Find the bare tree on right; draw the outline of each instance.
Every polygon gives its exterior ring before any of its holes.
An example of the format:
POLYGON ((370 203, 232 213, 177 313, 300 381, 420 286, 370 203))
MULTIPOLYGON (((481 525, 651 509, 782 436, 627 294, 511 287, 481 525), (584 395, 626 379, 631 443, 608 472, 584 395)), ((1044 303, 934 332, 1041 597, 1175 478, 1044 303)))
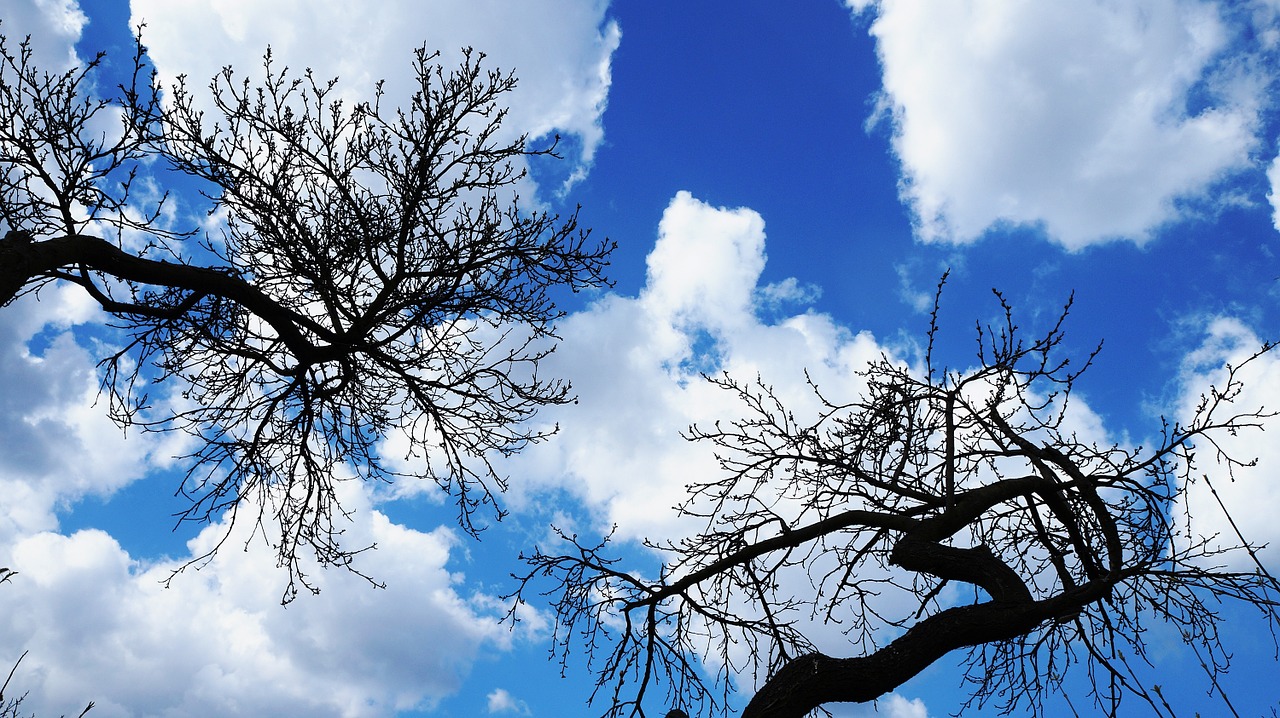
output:
POLYGON ((1216 698, 1236 713, 1219 679, 1230 661, 1218 631, 1226 603, 1254 608, 1275 639, 1280 583, 1259 558, 1258 549, 1226 514, 1227 535, 1203 536, 1187 508, 1191 490, 1217 497, 1206 462, 1232 473, 1252 460, 1230 454, 1220 439, 1261 426, 1277 412, 1241 403, 1241 370, 1273 347, 1269 344, 1204 394, 1187 423, 1164 422, 1150 447, 1096 442, 1072 430, 1071 393, 1098 351, 1073 364, 1062 355, 1070 301, 1049 331, 1027 340, 1002 296, 1003 321, 978 328, 977 369, 959 372, 935 365, 933 349, 938 328, 936 303, 922 368, 883 358, 866 367, 864 395, 841 401, 812 386, 822 408, 815 420, 801 420, 767 383, 720 376, 709 380, 741 399, 745 418, 690 429, 689 438, 713 445, 724 473, 715 480, 692 484, 679 512, 705 520, 704 530, 688 538, 648 543, 667 557, 659 574, 650 580, 613 557, 608 545, 564 535, 568 550, 535 551, 516 598, 536 589, 553 597, 558 625, 556 646, 563 659, 582 640, 610 715, 644 715, 645 696, 656 694, 695 715, 726 714, 735 676, 755 675, 759 687, 742 714, 746 718, 802 718, 836 702, 873 702, 957 649, 964 649, 973 692, 963 706, 1013 715, 1047 715, 1068 674, 1084 670, 1088 696, 1065 694, 1073 712, 1117 716, 1123 698, 1138 699, 1159 717, 1175 715, 1160 686, 1143 670, 1150 624, 1172 626, 1198 653, 1216 698), (843 656, 820 652, 811 632, 821 623, 837 624, 849 639, 843 656), (721 667, 711 679, 701 666, 721 667))

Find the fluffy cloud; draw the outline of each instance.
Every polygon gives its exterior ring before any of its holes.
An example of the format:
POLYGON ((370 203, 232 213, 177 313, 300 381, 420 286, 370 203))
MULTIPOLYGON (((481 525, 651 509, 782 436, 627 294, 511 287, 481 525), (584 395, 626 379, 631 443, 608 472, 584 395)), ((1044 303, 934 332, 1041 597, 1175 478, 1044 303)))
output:
POLYGON ((644 298, 645 306, 655 317, 676 324, 685 319, 724 331, 752 319, 751 306, 757 280, 764 266, 764 223, 759 215, 748 209, 712 209, 682 191, 670 203, 660 222, 658 242, 647 258, 647 287, 644 298))
POLYGON ((427 3, 405 0, 368 5, 332 1, 312 2, 229 3, 206 0, 178 3, 161 0, 133 0, 131 23, 146 22, 145 40, 157 69, 166 81, 185 73, 199 89, 225 65, 232 65, 241 76, 258 77, 264 50, 270 45, 277 67, 312 68, 320 79, 342 77, 342 87, 358 95, 369 93, 377 80, 386 79, 386 101, 396 106, 406 103, 412 91, 411 51, 423 45, 441 51, 445 69, 456 63, 463 46, 487 53, 487 67, 516 71, 521 84, 509 99, 510 109, 505 127, 512 137, 524 133, 535 139, 555 132, 578 138, 577 168, 570 177, 580 176, 603 137, 601 121, 610 82, 610 60, 621 39, 618 24, 605 18, 608 0, 539 0, 512 4, 495 0, 448 0, 427 3))
POLYGON ((58 513, 88 495, 106 496, 164 464, 174 452, 163 437, 132 432, 127 437, 107 419, 97 396, 97 377, 89 345, 98 315, 80 292, 48 288, 38 297, 26 297, 0 311, 0 433, 5 446, 0 463, 0 564, 20 573, 0 591, 0 665, 12 667, 22 650, 30 650, 13 683, 31 694, 23 708, 53 716, 89 699, 96 701, 95 715, 307 715, 380 716, 431 703, 456 691, 479 653, 508 648, 514 635, 497 626, 498 602, 463 588, 464 575, 455 570, 457 541, 450 530, 415 531, 392 523, 369 503, 366 486, 342 484, 344 507, 355 512, 345 537, 354 545, 378 544, 378 550, 364 555, 360 568, 388 584, 379 591, 357 576, 339 571, 313 572, 323 591, 282 609, 279 604, 284 579, 268 546, 250 539, 251 524, 238 525, 222 553, 200 570, 187 570, 165 589, 162 582, 189 558, 206 554, 226 532, 225 524, 210 525, 190 542, 186 554, 172 559, 131 557, 113 537, 97 529, 58 533, 58 513), (387 616, 395 616, 395 631, 387 631, 387 616))
MULTIPOLYGON (((1205 445, 1196 453, 1200 471, 1205 477, 1190 485, 1183 510, 1192 518, 1192 530, 1203 536, 1220 536, 1225 546, 1237 543, 1235 531, 1218 502, 1219 497, 1243 536, 1254 544, 1271 544, 1260 554, 1273 562, 1280 539, 1280 522, 1275 521, 1274 508, 1280 504, 1280 481, 1275 481, 1274 468, 1280 464, 1280 443, 1265 438, 1258 428, 1216 436, 1218 446, 1228 455, 1241 461, 1258 460, 1258 468, 1238 468, 1233 471, 1215 459, 1212 447, 1205 445)), ((1184 359, 1181 396, 1177 418, 1184 423, 1191 420, 1202 396, 1227 389, 1227 366, 1242 367, 1236 376, 1243 388, 1220 418, 1226 418, 1226 413, 1273 412, 1277 410, 1276 397, 1280 397, 1280 357, 1273 351, 1245 363, 1261 347, 1261 339, 1239 319, 1220 317, 1207 322, 1204 343, 1184 359)), ((1225 559, 1249 570, 1249 559, 1241 552, 1225 559)), ((1260 421, 1260 429, 1275 431, 1277 419, 1260 421)))
POLYGON ((487 709, 490 714, 503 713, 514 713, 518 715, 531 715, 526 703, 513 697, 506 689, 498 688, 487 695, 487 709))
MULTIPOLYGON (((748 381, 759 374, 800 417, 819 410, 804 371, 834 398, 858 395, 865 385, 856 372, 889 350, 868 333, 852 333, 828 316, 805 310, 803 303, 815 295, 791 279, 765 286, 760 279, 766 262, 765 220, 752 209, 712 206, 682 191, 671 200, 658 223, 656 242, 648 257, 646 284, 636 296, 605 295, 590 307, 567 317, 558 328, 563 341, 544 367, 550 374, 572 377, 577 403, 545 411, 540 418, 561 428, 554 440, 530 448, 511 462, 506 473, 518 477, 506 499, 516 517, 534 515, 549 505, 564 510, 555 521, 572 532, 583 517, 562 498, 568 494, 586 509, 596 531, 615 525, 618 539, 673 538, 701 529, 701 522, 679 518, 671 508, 687 497, 687 484, 717 478, 722 474, 709 446, 688 442, 680 433, 690 424, 732 419, 743 412, 738 398, 705 382, 701 374, 724 371, 748 381)), ((812 638, 830 652, 847 652, 849 642, 838 626, 814 626, 812 638)), ((488 695, 490 712, 519 711, 521 703, 499 688, 488 695)), ((900 711, 924 706, 894 696, 883 702, 904 717, 924 714, 900 711)), ((787 574, 797 592, 812 590, 803 571, 787 574)))
MULTIPOLYGON (((1147 239, 1153 230, 1182 216, 1181 200, 1208 197, 1217 181, 1251 166, 1250 151, 1257 147, 1258 112, 1268 86, 1250 59, 1227 47, 1248 34, 1228 24, 1213 3, 1177 0, 1053 3, 983 0, 938 5, 917 0, 881 0, 872 28, 883 70, 882 114, 893 123, 893 147, 903 167, 902 195, 916 213, 918 234, 927 240, 972 241, 994 226, 1036 225, 1070 250, 1113 238, 1147 239)), ((869 3, 848 2, 856 13, 869 3)))
MULTIPOLYGON (((791 305, 786 313, 778 302, 812 296, 787 282, 761 287, 760 276, 765 264, 765 221, 751 209, 714 207, 682 191, 671 200, 660 222, 644 288, 635 297, 609 296, 562 322, 563 343, 553 358, 555 372, 573 377, 579 401, 547 415, 562 427, 556 440, 534 448, 518 461, 523 481, 513 486, 517 503, 551 488, 576 497, 589 509, 599 528, 614 526, 616 538, 674 540, 706 527, 704 521, 678 517, 671 508, 688 497, 686 485, 718 479, 722 474, 710 446, 685 441, 680 432, 691 423, 706 425, 743 415, 739 398, 709 384, 700 374, 724 371, 747 382, 760 375, 802 422, 820 411, 804 371, 834 399, 859 395, 865 385, 856 372, 889 350, 868 333, 852 333, 826 316, 791 305)), ((851 650, 841 627, 814 622, 808 635, 821 648, 839 655, 851 650)), ((809 574, 800 568, 782 575, 782 592, 812 593, 809 574)), ((879 608, 891 613, 903 612, 902 595, 887 591, 879 608)), ((894 706, 892 715, 916 716, 898 709, 917 705, 894 696, 881 706, 894 706)), ((739 644, 733 657, 737 666, 751 666, 748 647, 739 644)), ((753 685, 750 669, 739 674, 740 685, 753 685)), ((714 656, 706 657, 713 669, 720 664, 714 656)))
MULTIPOLYGON (((6 661, 13 662, 17 646, 31 650, 16 680, 32 694, 27 707, 46 715, 74 700, 93 699, 101 716, 176 715, 382 716, 430 704, 456 691, 479 651, 507 645, 511 635, 486 613, 488 602, 463 599, 455 588, 463 577, 446 569, 455 539, 444 529, 423 533, 397 526, 350 495, 347 502, 365 515, 352 526, 355 537, 379 542, 361 567, 389 581, 386 590, 377 590, 355 575, 334 571, 314 575, 324 591, 280 608, 280 575, 268 549, 253 541, 243 553, 233 548, 198 570, 189 570, 164 587, 177 562, 140 563, 128 556, 111 536, 93 529, 66 536, 43 531, 20 540, 0 560, 21 573, 4 589, 7 608, 0 622, 6 661), (388 617, 394 617, 395 630, 388 630, 388 617)), ((226 527, 213 525, 191 543, 193 553, 207 549, 226 527)))
POLYGON ((93 359, 68 331, 70 326, 98 318, 95 309, 81 292, 61 288, 45 288, 38 302, 34 296, 26 296, 0 311, 0 387, 0 432, 6 449, 0 453, 0 491, 7 499, 0 503, 0 542, 7 542, 19 535, 56 528, 55 510, 86 495, 107 496, 143 473, 146 456, 156 445, 154 438, 135 433, 127 440, 105 414, 98 395, 98 381, 93 359))
POLYGON ((736 398, 704 381, 700 373, 725 371, 748 381, 759 373, 801 413, 812 406, 813 395, 805 381, 804 369, 835 397, 856 394, 862 382, 854 373, 883 350, 869 334, 853 334, 825 315, 801 311, 774 322, 761 319, 761 303, 775 311, 779 301, 810 295, 786 287, 758 286, 765 260, 764 221, 752 209, 712 207, 681 191, 669 204, 660 222, 657 242, 648 259, 647 284, 637 297, 608 296, 561 323, 563 343, 551 360, 555 374, 572 377, 579 402, 546 415, 561 426, 560 436, 521 457, 521 475, 529 478, 514 490, 564 489, 598 511, 603 525, 617 524, 621 537, 668 536, 681 529, 671 507, 682 500, 687 483, 718 476, 719 468, 708 447, 684 441, 680 432, 693 423, 730 419, 741 411, 736 398))
POLYGON ((897 694, 893 694, 884 701, 885 711, 890 718, 928 718, 928 712, 923 702, 919 699, 909 700, 897 694))
POLYGON ((87 21, 76 0, 47 0, 40 2, 10 2, 5 4, 0 33, 6 36, 11 44, 9 52, 14 52, 18 42, 28 35, 38 40, 32 44, 33 59, 38 67, 50 70, 65 70, 76 65, 78 61, 74 48, 87 21))

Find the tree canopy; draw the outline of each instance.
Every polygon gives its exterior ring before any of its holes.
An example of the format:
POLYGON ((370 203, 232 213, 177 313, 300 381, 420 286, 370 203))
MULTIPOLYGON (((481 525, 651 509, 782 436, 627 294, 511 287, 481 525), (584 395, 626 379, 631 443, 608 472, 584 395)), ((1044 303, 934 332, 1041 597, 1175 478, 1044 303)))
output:
POLYGON ((1161 621, 1197 649, 1213 689, 1231 705, 1219 682, 1231 655, 1218 635, 1224 602, 1255 608, 1273 634, 1280 615, 1280 585, 1246 535, 1206 536, 1191 513, 1226 508, 1187 504, 1192 487, 1213 485, 1206 463, 1237 470, 1251 460, 1226 452, 1221 437, 1258 428, 1276 411, 1239 404, 1242 366, 1229 367, 1225 382, 1203 395, 1190 421, 1161 423, 1151 446, 1110 443, 1088 435, 1074 414, 1073 392, 1099 352, 1071 359, 1063 346, 1070 301, 1047 332, 1029 338, 1000 295, 1003 321, 977 327, 976 365, 960 372, 935 363, 938 303, 918 366, 885 356, 865 368, 861 396, 831 397, 810 381, 818 410, 812 418, 792 410, 766 381, 719 375, 707 379, 739 400, 741 418, 689 429, 687 437, 715 449, 723 474, 715 480, 692 483, 678 511, 704 528, 690 536, 646 542, 665 559, 656 577, 622 564, 609 545, 560 534, 570 550, 533 551, 516 600, 547 592, 555 600, 557 650, 565 661, 582 641, 609 716, 643 714, 648 691, 665 690, 692 714, 728 713, 727 697, 739 678, 759 684, 743 718, 800 718, 833 703, 875 701, 956 649, 963 649, 972 694, 965 706, 1014 715, 1045 715, 1070 674, 1082 670, 1089 696, 1065 695, 1073 710, 1116 715, 1124 696, 1141 700, 1157 715, 1174 715, 1157 684, 1144 672, 1148 624, 1161 621), (844 636, 833 651, 830 633, 844 636))
POLYGON ((344 101, 337 83, 275 67, 268 51, 260 80, 241 79, 227 67, 200 93, 183 78, 163 89, 149 71, 140 41, 127 79, 110 94, 98 87, 103 56, 61 73, 36 67, 28 40, 15 47, 0 41, 0 306, 59 284, 77 286, 103 310, 124 339, 102 356, 103 385, 111 414, 121 425, 190 434, 183 520, 205 521, 221 516, 255 522, 291 575, 286 600, 307 583, 299 557, 312 552, 321 565, 349 565, 359 547, 343 545, 335 483, 350 477, 384 482, 409 476, 431 479, 455 499, 460 525, 474 533, 480 507, 502 515, 494 500, 506 481, 490 461, 547 436, 527 422, 539 408, 572 400, 567 381, 539 374, 539 365, 555 345, 556 293, 601 286, 611 242, 592 240, 573 215, 561 218, 519 201, 527 158, 555 154, 555 141, 536 149, 502 129, 504 95, 516 87, 515 75, 482 67, 483 54, 466 49, 458 66, 447 69, 425 48, 412 57, 417 86, 398 108, 386 106, 380 84, 371 102, 344 101), (177 205, 160 186, 194 182, 208 206, 177 205), (402 457, 386 456, 391 441, 408 443, 402 457))

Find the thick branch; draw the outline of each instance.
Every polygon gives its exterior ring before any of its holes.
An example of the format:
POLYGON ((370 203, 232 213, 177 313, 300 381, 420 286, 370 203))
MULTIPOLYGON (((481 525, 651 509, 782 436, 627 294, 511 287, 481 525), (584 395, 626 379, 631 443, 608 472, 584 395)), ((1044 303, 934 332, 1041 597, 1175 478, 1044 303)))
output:
POLYGON ((640 606, 656 604, 670 597, 679 595, 696 584, 764 555, 777 551, 798 547, 826 535, 851 527, 875 527, 903 531, 915 530, 921 522, 906 515, 858 510, 850 510, 797 529, 791 530, 736 551, 649 594, 625 607, 628 611, 640 606))
MULTIPOLYGON (((862 510, 850 510, 743 547, 665 586, 656 589, 624 607, 628 611, 641 606, 654 604, 680 594, 699 583, 769 553, 800 547, 819 538, 853 527, 877 528, 903 532, 925 542, 944 539, 966 526, 976 517, 996 504, 1043 489, 1044 480, 1036 475, 1009 479, 967 491, 959 495, 951 508, 939 515, 923 519, 912 517, 909 511, 897 514, 862 510)), ((921 513, 929 507, 920 507, 921 513)))
POLYGON ((986 546, 963 548, 949 546, 908 536, 897 542, 891 553, 890 559, 892 563, 908 570, 926 573, 944 579, 969 583, 983 588, 996 602, 1009 603, 1027 603, 1033 599, 1025 583, 1012 568, 993 554, 986 546))
POLYGON ((990 601, 979 604, 953 607, 924 619, 894 641, 865 657, 834 658, 815 652, 790 661, 770 677, 743 711, 743 718, 803 718, 821 705, 838 702, 869 702, 889 693, 953 650, 1016 638, 1030 632, 1044 621, 1073 613, 1110 592, 1110 582, 1098 581, 1043 601, 990 601))
POLYGON ((241 278, 220 270, 148 259, 127 253, 101 238, 84 235, 70 235, 37 242, 0 241, 0 306, 7 305, 28 283, 67 267, 82 267, 126 281, 155 286, 187 290, 204 295, 223 297, 236 303, 269 323, 299 360, 308 363, 324 360, 326 352, 303 334, 301 326, 330 342, 337 338, 332 331, 287 309, 241 278))
POLYGON ((743 718, 803 718, 820 705, 836 702, 868 702, 890 692, 948 653, 958 648, 1014 638, 1031 630, 1047 617, 1043 609, 1034 603, 1014 604, 989 602, 977 605, 955 607, 929 617, 886 646, 868 656, 839 659, 815 652, 792 660, 775 673, 756 694, 743 713, 743 718))

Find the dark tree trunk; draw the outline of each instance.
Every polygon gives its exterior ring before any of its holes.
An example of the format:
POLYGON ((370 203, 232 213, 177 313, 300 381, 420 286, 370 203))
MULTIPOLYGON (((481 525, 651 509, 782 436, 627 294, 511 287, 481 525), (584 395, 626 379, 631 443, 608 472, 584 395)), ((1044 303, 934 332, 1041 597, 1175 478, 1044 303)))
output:
POLYGON ((10 230, 0 241, 0 307, 7 305, 27 283, 39 273, 37 264, 33 261, 30 235, 25 232, 10 230))
POLYGON ((1080 607, 1104 596, 1110 585, 1100 580, 1043 601, 1034 601, 1018 575, 985 547, 959 548, 907 536, 896 544, 891 555, 892 562, 904 568, 981 586, 994 600, 978 604, 953 607, 922 620, 899 637, 867 657, 835 658, 816 652, 790 660, 764 683, 743 712, 743 718, 803 718, 821 705, 838 702, 867 702, 883 697, 953 650, 1015 638, 1024 635, 1046 620, 1078 611, 1080 607))
POLYGON ((743 713, 743 718, 802 718, 821 705, 837 702, 867 702, 886 695, 952 650, 1015 637, 1028 632, 1046 618, 1045 606, 1035 603, 1012 604, 990 602, 952 608, 927 618, 881 649, 865 657, 834 658, 818 653, 801 656, 787 663, 761 687, 743 713))
MULTIPOLYGON (((336 338, 333 333, 282 306, 248 283, 228 271, 148 259, 127 253, 101 238, 82 235, 72 235, 34 242, 25 233, 11 232, 0 240, 0 307, 6 305, 27 285, 58 270, 80 267, 138 284, 187 290, 192 297, 217 296, 236 303, 268 322, 279 334, 282 340, 299 359, 314 360, 326 358, 321 350, 303 334, 300 326, 329 341, 336 338)), ((128 315, 132 311, 154 315, 160 309, 112 303, 104 309, 128 315)))

